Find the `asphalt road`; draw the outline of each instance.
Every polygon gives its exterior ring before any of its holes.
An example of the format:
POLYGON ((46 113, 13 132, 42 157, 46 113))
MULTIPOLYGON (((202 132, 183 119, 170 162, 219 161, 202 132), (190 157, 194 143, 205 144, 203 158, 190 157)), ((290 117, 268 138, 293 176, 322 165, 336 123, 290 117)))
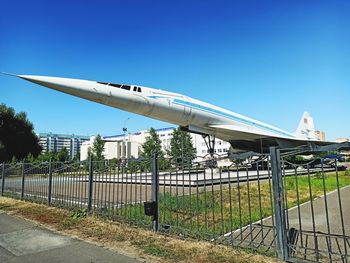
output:
POLYGON ((114 262, 125 263, 138 263, 139 261, 114 252, 110 250, 87 243, 76 239, 61 235, 37 226, 30 222, 5 214, 0 212, 0 263, 44 263, 48 262, 53 263, 59 262, 72 263, 114 262))

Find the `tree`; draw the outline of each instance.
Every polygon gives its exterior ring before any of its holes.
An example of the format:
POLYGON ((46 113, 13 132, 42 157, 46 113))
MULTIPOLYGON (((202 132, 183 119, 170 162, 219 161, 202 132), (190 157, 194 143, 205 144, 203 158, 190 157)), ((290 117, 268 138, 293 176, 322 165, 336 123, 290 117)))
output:
POLYGON ((159 158, 164 158, 164 154, 162 150, 161 141, 158 134, 156 132, 154 128, 150 128, 149 132, 149 136, 147 136, 145 141, 142 145, 142 151, 141 156, 148 159, 152 158, 153 154, 156 152, 159 158))
POLYGON ((72 161, 77 162, 81 161, 80 160, 80 149, 78 148, 77 152, 73 158, 72 161))
POLYGON ((54 162, 64 162, 69 161, 69 154, 68 150, 65 147, 60 150, 61 151, 55 152, 51 151, 47 152, 43 152, 36 158, 35 158, 30 154, 26 157, 26 161, 31 162, 40 162, 38 163, 45 162, 49 162, 50 160, 54 162))
POLYGON ((193 145, 191 135, 187 132, 183 131, 179 128, 178 128, 174 130, 173 135, 170 142, 170 150, 169 154, 173 159, 176 163, 189 164, 191 164, 192 160, 196 157, 196 150, 193 145))
POLYGON ((57 152, 56 156, 56 160, 60 162, 64 162, 69 160, 69 154, 68 150, 64 147, 58 152, 57 152))
POLYGON ((29 121, 25 112, 20 112, 16 114, 14 109, 12 107, 8 107, 4 104, 0 104, 0 162, 11 161, 13 158, 18 159, 23 159, 30 154, 35 158, 39 155, 42 149, 39 144, 39 140, 35 134, 33 124, 29 121))
POLYGON ((57 159, 57 153, 53 152, 43 152, 37 157, 36 161, 41 162, 47 162, 51 160, 52 161, 56 161, 57 159))
POLYGON ((97 135, 95 138, 91 151, 92 154, 95 159, 100 161, 105 159, 104 158, 103 153, 105 142, 100 135, 97 135))
POLYGON ((170 161, 164 157, 164 153, 162 150, 161 141, 158 134, 156 132, 154 128, 150 128, 149 132, 149 136, 146 137, 146 141, 142 144, 142 148, 141 157, 143 157, 146 159, 145 162, 144 167, 150 170, 151 168, 151 160, 153 156, 154 153, 157 153, 158 159, 158 166, 159 170, 164 170, 169 168, 170 166, 170 161))
POLYGON ((29 163, 33 163, 35 160, 35 159, 31 153, 29 153, 25 159, 25 161, 29 163))

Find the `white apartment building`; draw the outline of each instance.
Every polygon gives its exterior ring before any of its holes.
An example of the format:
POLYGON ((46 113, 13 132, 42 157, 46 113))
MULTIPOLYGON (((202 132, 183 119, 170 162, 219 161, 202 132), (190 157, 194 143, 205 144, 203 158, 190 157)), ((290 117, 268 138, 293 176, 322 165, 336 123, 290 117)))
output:
MULTIPOLYGON (((138 158, 141 152, 142 148, 142 144, 146 141, 146 137, 149 136, 148 130, 145 130, 134 133, 109 136, 104 136, 105 144, 104 151, 103 153, 106 159, 121 158, 132 158, 130 157, 138 158)), ((172 136, 173 130, 176 128, 170 127, 169 128, 157 129, 156 131, 161 141, 163 151, 166 152, 170 147, 170 143, 172 136)), ((202 157, 208 154, 208 150, 205 141, 201 135, 191 133, 193 144, 196 149, 197 155, 202 157)), ((231 145, 227 142, 216 138, 214 152, 219 155, 222 155, 227 153, 231 145)), ((91 136, 89 141, 82 143, 81 148, 80 159, 85 161, 88 157, 88 149, 92 146, 95 136, 91 136)))

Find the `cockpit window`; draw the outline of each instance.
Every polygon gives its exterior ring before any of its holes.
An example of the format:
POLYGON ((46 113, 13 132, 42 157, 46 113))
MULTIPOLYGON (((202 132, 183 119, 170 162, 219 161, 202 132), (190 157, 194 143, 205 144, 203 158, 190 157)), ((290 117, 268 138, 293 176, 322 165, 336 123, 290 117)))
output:
POLYGON ((126 90, 130 90, 131 87, 128 85, 122 85, 121 88, 126 90))
POLYGON ((119 88, 123 85, 119 84, 115 84, 111 83, 108 85, 119 88))
MULTIPOLYGON (((117 88, 121 88, 125 90, 129 90, 129 91, 131 90, 131 86, 129 85, 116 84, 103 82, 96 82, 100 84, 112 86, 117 88)), ((141 88, 139 87, 134 86, 133 91, 141 92, 141 88)))

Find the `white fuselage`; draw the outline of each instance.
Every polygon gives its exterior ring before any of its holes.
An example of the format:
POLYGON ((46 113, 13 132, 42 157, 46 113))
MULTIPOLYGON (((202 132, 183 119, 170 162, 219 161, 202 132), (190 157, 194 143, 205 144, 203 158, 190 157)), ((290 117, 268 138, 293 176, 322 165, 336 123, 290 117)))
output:
POLYGON ((236 138, 232 138, 232 132, 226 134, 225 130, 214 127, 225 126, 234 127, 235 130, 251 134, 252 136, 247 135, 246 140, 255 139, 259 136, 271 136, 279 138, 294 139, 294 135, 275 127, 213 105, 179 94, 151 88, 135 85, 121 85, 117 84, 75 79, 51 77, 40 76, 20 75, 19 77, 27 80, 59 91, 83 98, 127 111, 171 123, 181 126, 186 127, 191 131, 214 135, 221 139, 229 141, 236 138))

